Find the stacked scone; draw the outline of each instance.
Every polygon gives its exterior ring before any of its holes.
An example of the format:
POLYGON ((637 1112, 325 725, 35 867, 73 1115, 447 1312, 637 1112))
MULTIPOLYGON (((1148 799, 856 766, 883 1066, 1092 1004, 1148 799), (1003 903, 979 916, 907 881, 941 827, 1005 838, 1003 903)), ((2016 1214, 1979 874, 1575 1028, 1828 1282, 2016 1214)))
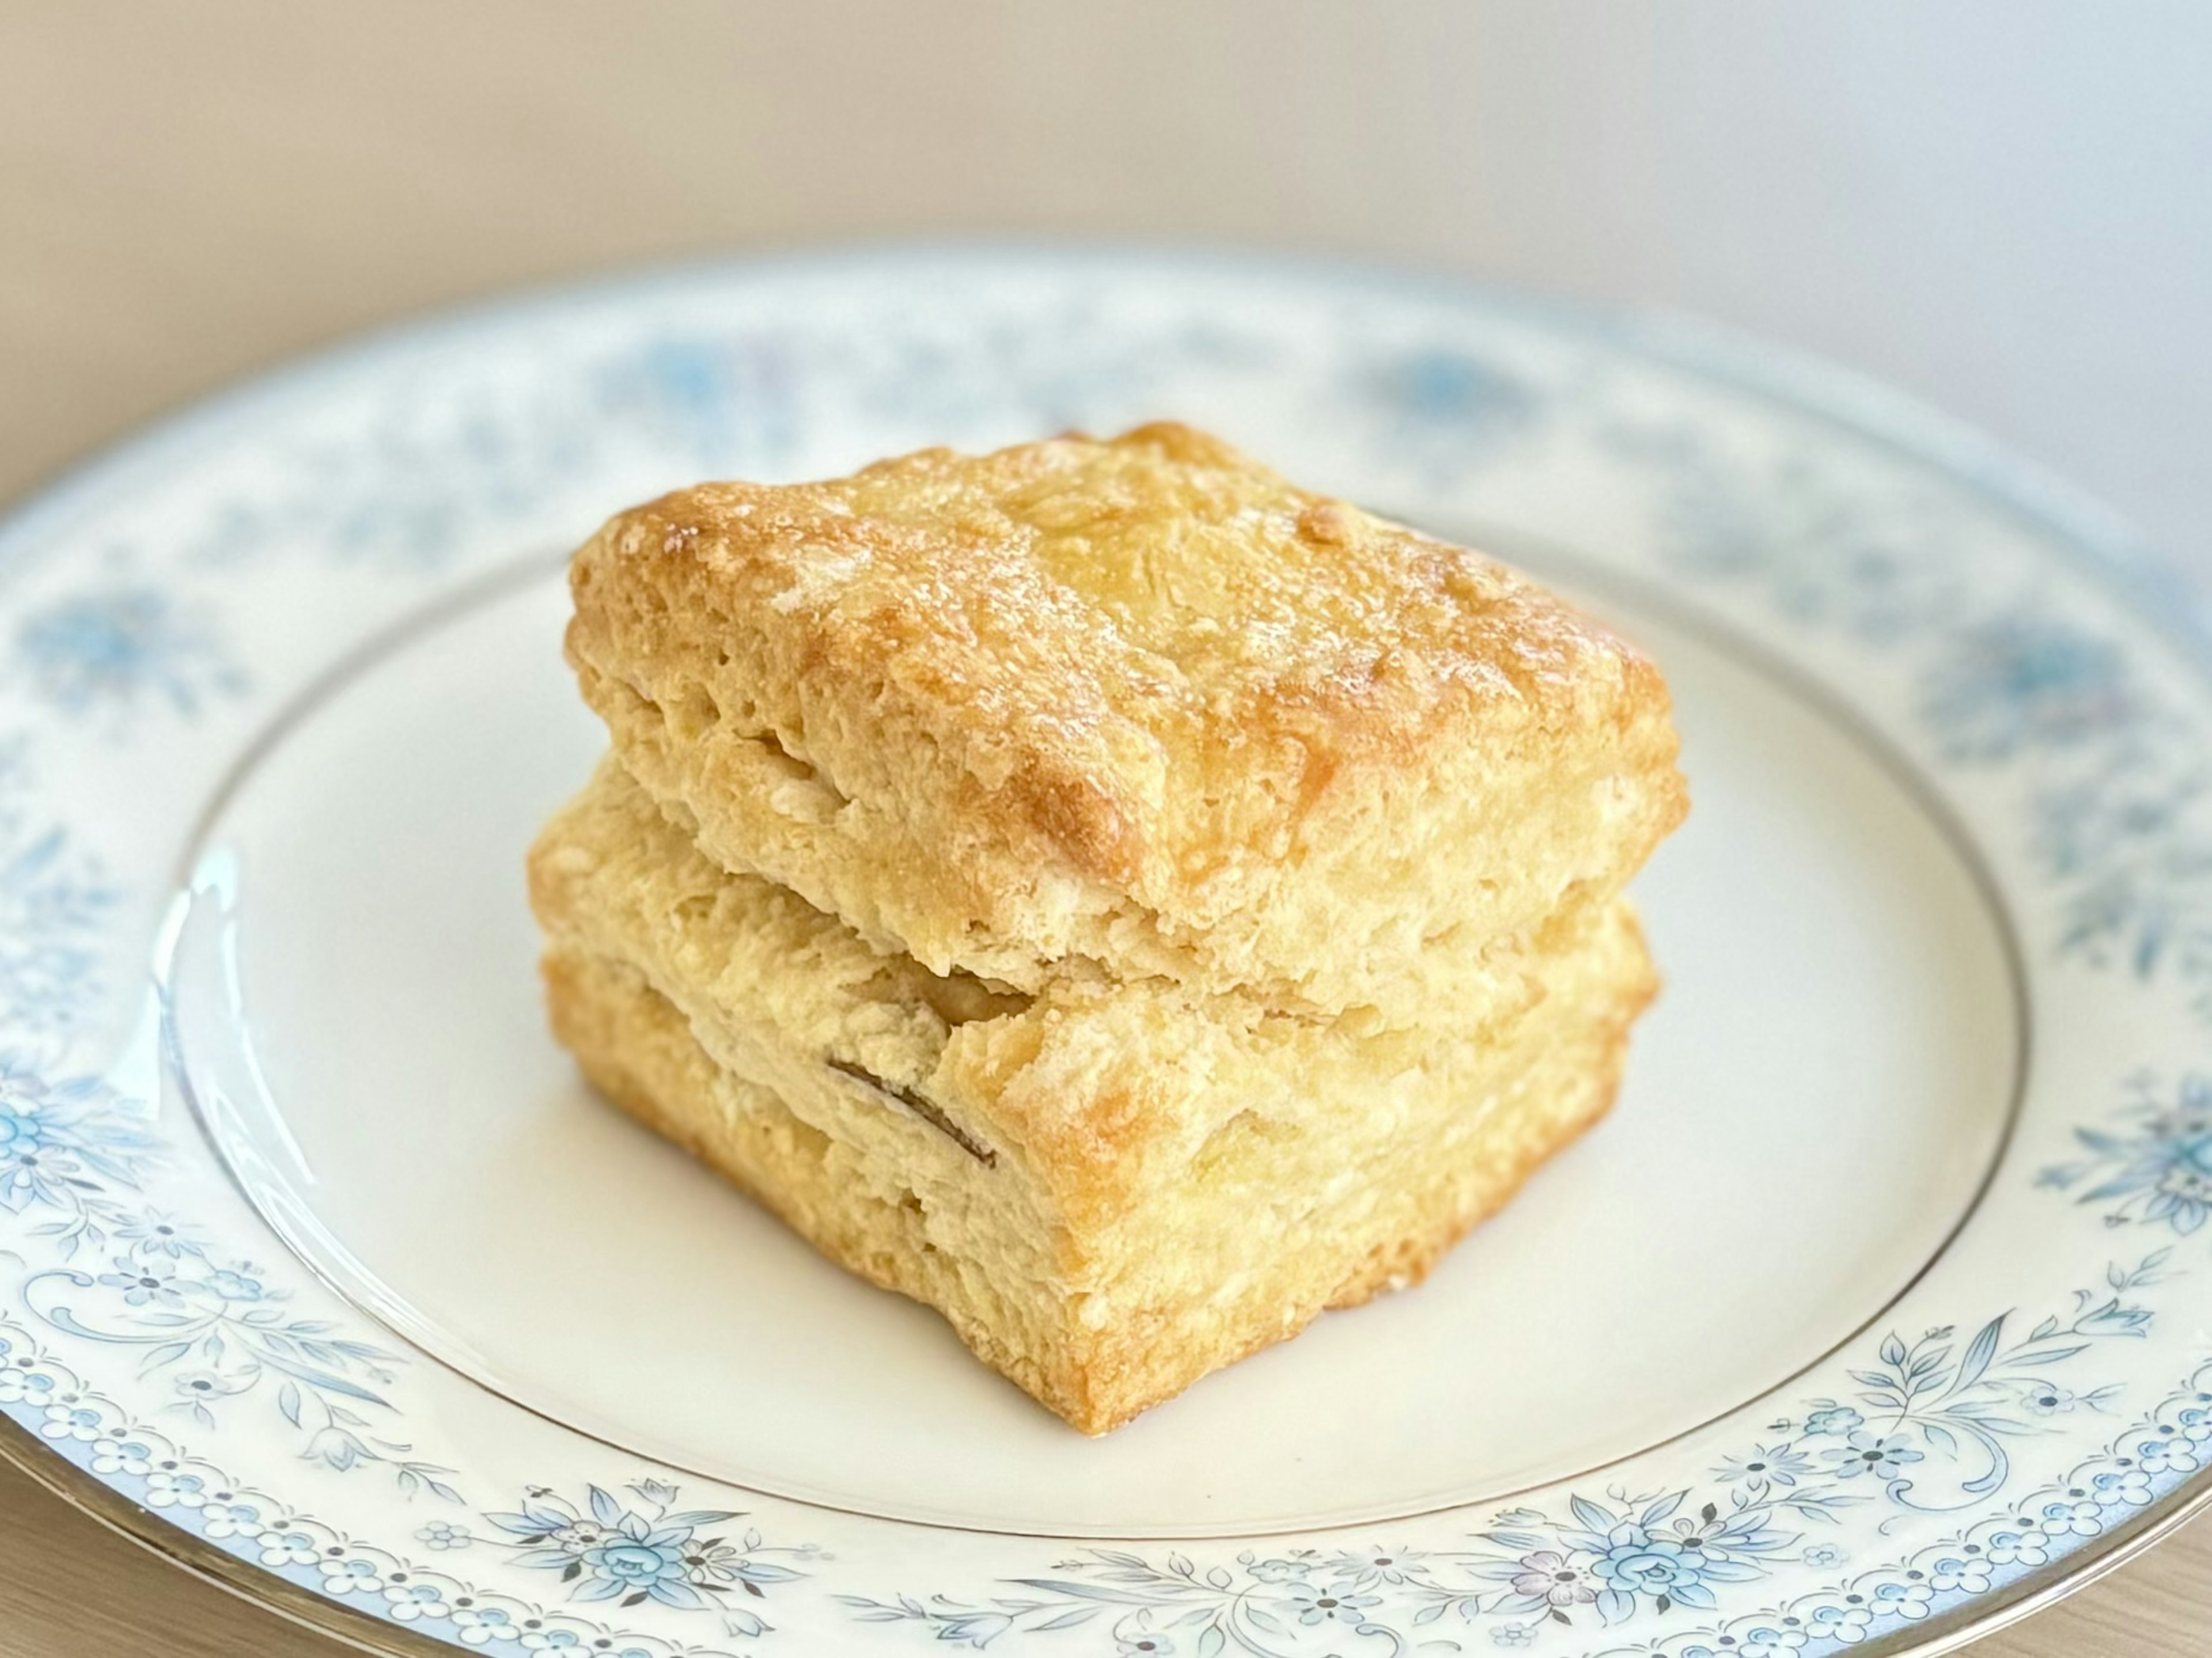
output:
POLYGON ((974 459, 930 450, 820 485, 702 485, 617 517, 574 561, 569 659, 614 741, 596 776, 543 833, 530 865, 556 1032, 610 1098, 723 1171, 841 1265, 939 1309, 974 1351, 1081 1430, 1100 1433, 1336 1307, 1409 1282, 1610 1103, 1629 1027, 1656 985, 1623 885, 1686 809, 1663 682, 1633 649, 1497 564, 1292 487, 1213 439, 1164 424, 1104 442, 1068 437, 974 459))

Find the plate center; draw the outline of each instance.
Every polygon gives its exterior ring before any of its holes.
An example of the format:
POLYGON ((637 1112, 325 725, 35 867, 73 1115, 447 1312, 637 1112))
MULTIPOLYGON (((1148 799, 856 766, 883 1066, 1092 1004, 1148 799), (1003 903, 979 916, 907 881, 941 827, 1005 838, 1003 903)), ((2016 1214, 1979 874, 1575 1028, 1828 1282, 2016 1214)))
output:
POLYGON ((1636 1036, 1618 1109, 1413 1292, 1337 1315, 1097 1442, 1081 1438, 975 1363, 932 1313, 846 1277, 703 1169, 595 1100, 544 1031, 520 862, 538 825, 585 777, 603 741, 560 661, 565 590, 553 574, 523 576, 428 616, 299 711, 228 797, 203 843, 171 973, 182 1061, 233 1168, 296 1249, 416 1345, 540 1412, 664 1462, 772 1492, 895 1517, 1067 1536, 1238 1533, 1375 1521, 1526 1488, 1632 1454, 1736 1406, 1790 1376, 1876 1315, 1923 1267, 1969 1206, 2004 1134, 2019 1036, 2004 940, 1967 866, 1922 805, 1863 741, 1746 653, 1634 608, 1610 607, 1662 663, 1674 689, 1695 809, 1636 887, 1667 988, 1636 1036))

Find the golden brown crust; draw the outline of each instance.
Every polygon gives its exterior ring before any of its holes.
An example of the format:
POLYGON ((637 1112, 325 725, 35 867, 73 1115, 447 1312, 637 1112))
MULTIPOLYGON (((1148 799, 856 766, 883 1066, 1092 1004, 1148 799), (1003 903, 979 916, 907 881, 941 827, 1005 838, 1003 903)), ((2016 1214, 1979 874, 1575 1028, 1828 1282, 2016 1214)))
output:
POLYGON ((1103 442, 1073 436, 970 459, 933 449, 815 485, 706 484, 615 519, 576 557, 569 655, 629 767, 726 867, 759 872, 940 973, 958 968, 1031 990, 1073 958, 1328 1011, 1369 1005, 1409 1021, 1495 943, 1526 932, 1577 887, 1602 896, 1623 883, 1684 809, 1663 683, 1634 650, 1498 564, 1292 487, 1212 438, 1158 424, 1103 442))

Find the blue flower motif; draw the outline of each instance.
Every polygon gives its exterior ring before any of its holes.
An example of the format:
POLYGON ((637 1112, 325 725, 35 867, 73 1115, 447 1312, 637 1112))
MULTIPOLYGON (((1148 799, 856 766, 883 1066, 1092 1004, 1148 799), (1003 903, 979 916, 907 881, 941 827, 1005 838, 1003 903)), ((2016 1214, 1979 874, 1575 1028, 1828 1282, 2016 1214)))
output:
POLYGON ((149 1506, 161 1508, 173 1506, 198 1510, 208 1501, 210 1494, 206 1479, 198 1474, 167 1468, 158 1468, 148 1476, 145 1500, 149 1506))
POLYGON ((515 1642, 522 1632, 511 1614, 499 1606, 471 1604, 456 1605, 451 1615, 461 1642, 477 1647, 495 1642, 515 1642))
POLYGON ((1759 1625, 1742 1631, 1734 1649, 1738 1658, 1785 1658, 1803 1649, 1808 1637, 1802 1627, 1759 1625))
POLYGON ((1824 1453, 1831 1464, 1829 1471, 1838 1479, 1849 1479, 1870 1472, 1885 1480, 1897 1479, 1905 1466, 1923 1461, 1923 1455, 1902 1435, 1878 1436, 1860 1430, 1849 1433, 1845 1444, 1830 1448, 1824 1453))
POLYGON ((2202 1465, 2203 1459, 2197 1448, 2184 1437, 2162 1436, 2141 1440, 2136 1448, 2137 1466, 2146 1473, 2154 1475, 2170 1472, 2193 1473, 2202 1465))
POLYGON ((442 1591, 434 1584, 417 1580, 387 1585, 385 1590, 388 1615, 403 1623, 425 1618, 438 1619, 447 1617, 451 1611, 442 1591))
POLYGON ((3 1096, 0 1096, 0 1155, 44 1149, 52 1143, 52 1135, 35 1113, 3 1096))
POLYGON ((2169 1219, 2178 1232, 2187 1233, 2201 1228, 2212 1208, 2212 1137, 2204 1137, 2173 1148, 2172 1157, 2157 1182, 2154 1197, 2146 1209, 2146 1219, 2169 1219))
POLYGON ((1662 1532, 1656 1534, 1639 1524, 1620 1527, 1608 1535, 1609 1548, 1593 1564, 1592 1573, 1615 1595, 1629 1597, 1640 1594, 1708 1609, 1717 1603, 1702 1581, 1708 1562, 1696 1542, 1662 1532))
POLYGON ((1395 442, 1426 440, 1440 446, 1439 459, 1464 466, 1470 447, 1524 431, 1539 412, 1540 402, 1528 386, 1487 360, 1455 349, 1428 348, 1410 351, 1383 366, 1371 383, 1380 405, 1391 413, 1395 442))
POLYGON ((1253 1563, 1248 1569, 1251 1576, 1261 1582, 1281 1583, 1301 1581, 1310 1574, 1314 1563, 1300 1559, 1271 1558, 1253 1563))
POLYGON ((48 1406, 40 1430, 46 1437, 92 1442, 106 1436, 106 1418, 99 1409, 84 1404, 70 1402, 71 1396, 64 1394, 59 1401, 48 1406))
POLYGON ((1999 762, 2029 746, 2066 747, 2118 730, 2139 716, 2141 707, 2121 649, 2113 642, 2050 620, 2013 618, 1968 629, 1939 656, 1923 691, 1922 712, 1954 759, 1999 762))
POLYGON ((94 1442, 91 1466, 95 1473, 106 1474, 127 1473, 143 1477, 150 1472, 156 1454, 149 1444, 140 1439, 104 1438, 94 1442))
POLYGON ((373 1560, 356 1556, 325 1557, 318 1562, 325 1591, 333 1594, 380 1594, 386 1585, 381 1568, 373 1560))
POLYGON ((259 1558, 263 1564, 273 1566, 315 1564, 322 1558, 323 1552, 315 1537, 307 1532, 273 1527, 262 1531, 255 1540, 260 1545, 259 1558))
POLYGON ((1991 1533, 1984 1545, 1985 1556, 1992 1564, 2039 1565, 2045 1563, 2049 1557, 2045 1537, 2035 1529, 2002 1529, 1991 1533))
POLYGON ((1364 1550, 1337 1553, 1328 1563, 1337 1577, 1364 1586, 1378 1582, 1397 1586, 1421 1575, 1426 1556, 1419 1552, 1376 1545, 1364 1550))
POLYGON ((418 1540, 434 1551, 445 1552, 467 1548, 472 1544, 473 1537, 466 1527, 443 1521, 432 1521, 418 1528, 415 1534, 418 1540))
POLYGON ((2140 1083, 2116 1130, 2077 1128, 2075 1138, 2091 1155, 2082 1162, 2045 1169, 2038 1183, 2061 1190, 2090 1181, 2077 1200, 2083 1204, 2109 1203, 2108 1223, 2164 1225, 2182 1236, 2197 1232, 2212 1216, 2212 1079, 2194 1073, 2183 1078, 2170 1100, 2162 1099, 2147 1082, 2140 1083))
POLYGON ((1863 1426, 1864 1419, 1859 1412, 1848 1406, 1830 1406, 1814 1411, 1806 1418, 1805 1430, 1807 1436, 1846 1435, 1863 1426))
POLYGON ((1773 1447, 1756 1446, 1745 1456, 1726 1456, 1714 1472, 1714 1477, 1723 1484, 1746 1483, 1755 1487, 1762 1485, 1792 1487, 1813 1469, 1810 1457, 1784 1443, 1773 1447))
POLYGON ((626 1509, 613 1495, 597 1486, 588 1487, 588 1512, 581 1512, 552 1492, 533 1488, 522 1511, 484 1515, 495 1527, 521 1540, 515 1563, 527 1568, 558 1571, 570 1585, 573 1599, 589 1601, 620 1599, 628 1605, 648 1600, 683 1610, 702 1610, 718 1604, 711 1597, 738 1586, 757 1595, 769 1584, 796 1579, 800 1572, 761 1557, 760 1540, 749 1533, 744 1549, 697 1534, 699 1527, 737 1517, 727 1510, 668 1511, 676 1488, 655 1482, 633 1489, 666 1493, 649 1503, 650 1513, 626 1509))
POLYGON ((696 1599, 687 1593, 678 1599, 668 1592, 685 1581, 688 1573, 679 1546, 689 1535, 683 1528, 647 1530, 641 1523, 636 1529, 582 1551, 580 1558, 590 1577, 575 1593, 582 1600, 614 1599, 634 1589, 642 1589, 671 1604, 690 1606, 696 1599))
POLYGON ((1800 626, 1843 625, 1862 640, 1887 647, 1955 616, 1962 582, 1954 549, 1956 535, 1939 502, 1902 497, 1884 512, 1867 511, 1864 483, 1799 451, 1756 463, 1679 425, 1655 429, 1623 425, 1604 434, 1621 458, 1655 468, 1665 494, 1659 522, 1672 563, 1695 577, 1756 582, 1785 618, 1800 626))
POLYGON ((1804 1614, 1805 1627, 1814 1639, 1827 1639, 1852 1645, 1864 1638, 1874 1614, 1868 1606, 1830 1603, 1815 1606, 1804 1614))
POLYGON ((126 713, 147 697, 159 697, 181 715, 195 714, 210 692, 239 693, 246 681, 203 623, 179 612, 167 594, 151 587, 120 587, 68 598, 27 617, 17 631, 18 659, 29 672, 35 692, 52 706, 74 714, 100 709, 126 713))
POLYGON ((1780 1498, 1739 1499, 1724 1515, 1717 1503, 1703 1503, 1693 1516, 1681 1513, 1690 1493, 1680 1491, 1651 1499, 1626 1512, 1577 1494, 1568 1498, 1576 1525, 1559 1528, 1528 1512, 1501 1516, 1516 1528, 1485 1533, 1490 1540, 1523 1548, 1550 1535, 1551 1544, 1516 1557, 1492 1557, 1476 1563, 1477 1577, 1510 1585, 1510 1594, 1492 1603, 1492 1610, 1537 1613, 1567 1620, 1574 1608, 1593 1603, 1604 1623, 1617 1623, 1646 1606, 1663 1613, 1677 1604, 1711 1611, 1719 1605, 1714 1585, 1751 1581, 1766 1576, 1770 1560, 1797 1539, 1770 1524, 1780 1498))
POLYGON ((2212 774, 2195 762, 2160 762, 2154 753, 2128 751, 2109 755, 2095 771, 2042 787, 2033 795, 2032 847, 2046 876, 2063 893, 2061 952, 2100 968, 2119 964, 2146 981, 2171 963, 2199 990, 2196 1008, 2201 1017, 2212 1017, 2212 993, 2204 987, 2212 972, 2212 774))
POLYGON ((188 1407, 194 1406, 204 1406, 208 1401, 251 1390, 258 1377, 253 1371, 223 1372, 203 1368, 177 1373, 172 1385, 179 1402, 188 1407))
POLYGON ((163 1256, 173 1260, 204 1255, 204 1246, 191 1236, 189 1229, 170 1215, 150 1210, 118 1220, 114 1226, 114 1236, 132 1245, 137 1254, 146 1257, 163 1256))
POLYGON ((117 897, 59 826, 36 827, 26 819, 20 801, 28 786, 21 741, 0 741, 0 1023, 18 1032, 44 1034, 65 1029, 79 1017, 98 993, 98 930, 117 897))
POLYGON ((200 1511, 203 1531, 210 1537, 218 1540, 233 1536, 257 1537, 262 1527, 263 1517, 258 1505, 229 1497, 219 1497, 204 1504, 200 1511))
POLYGON ((1799 1557, 1803 1564, 1816 1570, 1828 1570, 1844 1564, 1850 1558, 1844 1550, 1833 1545, 1820 1544, 1808 1546, 1799 1557))
POLYGON ((1962 1590, 1968 1593, 1979 1593, 1987 1589, 1991 1578, 1986 1558, 1952 1555, 1939 1558, 1929 1564, 1928 1580, 1931 1587, 1938 1593, 1962 1590))
POLYGON ((782 457, 791 440, 791 367, 785 349, 772 337, 667 337, 619 361, 605 376, 600 388, 609 417, 651 437, 658 447, 689 453, 694 464, 718 476, 757 472, 782 457))
POLYGON ((1378 1597, 1346 1591, 1334 1591, 1308 1587, 1299 1588, 1289 1596, 1285 1604, 1304 1625, 1315 1625, 1331 1621, 1358 1625, 1365 1620, 1365 1609, 1379 1604, 1378 1597))
POLYGON ((2071 1536, 2090 1537, 2100 1533, 2106 1527, 2098 1501, 2083 1498, 2046 1503, 2040 1511, 2039 1526, 2045 1536, 2055 1538, 2071 1536))
POLYGON ((1529 1647, 1534 1643, 1536 1632, 1533 1625, 1524 1624, 1502 1624, 1492 1626, 1489 1637, 1494 1645, 1506 1649, 1519 1649, 1529 1647))
POLYGON ((286 1298, 282 1293, 269 1291, 254 1273, 259 1270, 249 1263, 241 1263, 239 1267, 218 1269, 209 1273, 204 1281, 206 1288, 226 1301, 241 1303, 286 1298))
POLYGON ((31 1355, 25 1354, 0 1365, 0 1404, 44 1404, 63 1388, 45 1370, 31 1370, 31 1355))
POLYGON ((19 1055, 0 1054, 0 1209, 19 1214, 34 1204, 82 1217, 87 1196, 100 1192, 101 1181, 131 1187, 151 1161, 158 1142, 125 1116, 122 1102, 103 1081, 90 1077, 50 1083, 19 1055))
POLYGON ((98 1275, 96 1281, 104 1287, 120 1290, 126 1305, 136 1307, 155 1305, 173 1308, 184 1304, 176 1283, 177 1268, 173 1261, 158 1257, 140 1260, 126 1255, 114 1258, 114 1271, 98 1275))
MULTIPOLYGON (((80 1164, 68 1151, 40 1145, 32 1133, 18 1132, 0 1143, 0 1208, 17 1213, 34 1203, 58 1206, 65 1200, 61 1189, 78 1175, 80 1164)), ((0 1106, 0 1134, 21 1125, 10 1122, 3 1106, 0 1106)))
POLYGON ((1116 1635, 1119 1658, 1174 1658, 1177 1649, 1170 1637, 1163 1632, 1149 1630, 1139 1630, 1116 1635))
POLYGON ((1523 1608, 1556 1611, 1595 1602, 1598 1594, 1589 1570, 1589 1552, 1579 1552, 1571 1558, 1553 1550, 1542 1550, 1522 1557, 1510 1582, 1523 1608))
POLYGON ((1935 1591, 1926 1582, 1893 1581, 1876 1584, 1868 1595, 1869 1603, 1878 1614, 1894 1616, 1914 1621, 1927 1616, 1931 1607, 1935 1591))

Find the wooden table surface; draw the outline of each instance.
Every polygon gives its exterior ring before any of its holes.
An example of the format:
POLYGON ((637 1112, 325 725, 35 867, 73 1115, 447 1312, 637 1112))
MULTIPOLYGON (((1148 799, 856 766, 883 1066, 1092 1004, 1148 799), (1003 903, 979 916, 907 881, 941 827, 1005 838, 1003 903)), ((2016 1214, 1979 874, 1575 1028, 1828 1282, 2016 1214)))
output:
MULTIPOLYGON (((1960 411, 2046 451, 2155 520, 2212 504, 2200 453, 2206 422, 2181 416, 2212 364, 2100 335, 2100 349, 2144 368, 2108 386, 2072 373, 2069 335, 2036 352, 1977 347, 1972 326, 2018 291, 1928 277, 1912 306, 1819 303, 1833 261, 1735 272, 1650 210, 1653 167, 1699 167, 1680 122, 1636 132, 1637 170, 1607 150, 1563 149, 1551 98, 1530 93, 1528 67, 1632 88, 1655 71, 1712 88, 1744 80, 1650 10, 1408 3, 1378 27, 1370 9, 1255 0, 1188 9, 1166 1, 1085 9, 817 0, 808 6, 390 0, 355 7, 237 0, 167 8, 106 0, 0 0, 0 499, 163 409, 355 327, 521 282, 745 245, 978 228, 1106 233, 1314 246, 1711 309, 1971 404, 1960 411)), ((341 1650, 158 1561, 0 1465, 0 1654, 8 1658, 304 1658, 341 1650)), ((2199 1525, 2080 1595, 1977 1647, 1988 1658, 2179 1658, 2212 1652, 2212 1525, 2199 1525)), ((1763 9, 1736 14, 1774 64, 1811 76, 1837 53, 1763 9)), ((1812 161, 1850 173, 1851 149, 1784 124, 1743 151, 1784 172, 1812 161)), ((1844 178, 1822 220, 1874 258, 1888 240, 1844 178)), ((1747 203, 1744 221, 1803 239, 1781 197, 1747 203)), ((2093 240, 2027 227, 2058 261, 2098 258, 2093 240)), ((1971 37, 1996 42, 2038 7, 2015 4, 1971 37)), ((2190 248, 2207 235, 2201 186, 2190 248)))

